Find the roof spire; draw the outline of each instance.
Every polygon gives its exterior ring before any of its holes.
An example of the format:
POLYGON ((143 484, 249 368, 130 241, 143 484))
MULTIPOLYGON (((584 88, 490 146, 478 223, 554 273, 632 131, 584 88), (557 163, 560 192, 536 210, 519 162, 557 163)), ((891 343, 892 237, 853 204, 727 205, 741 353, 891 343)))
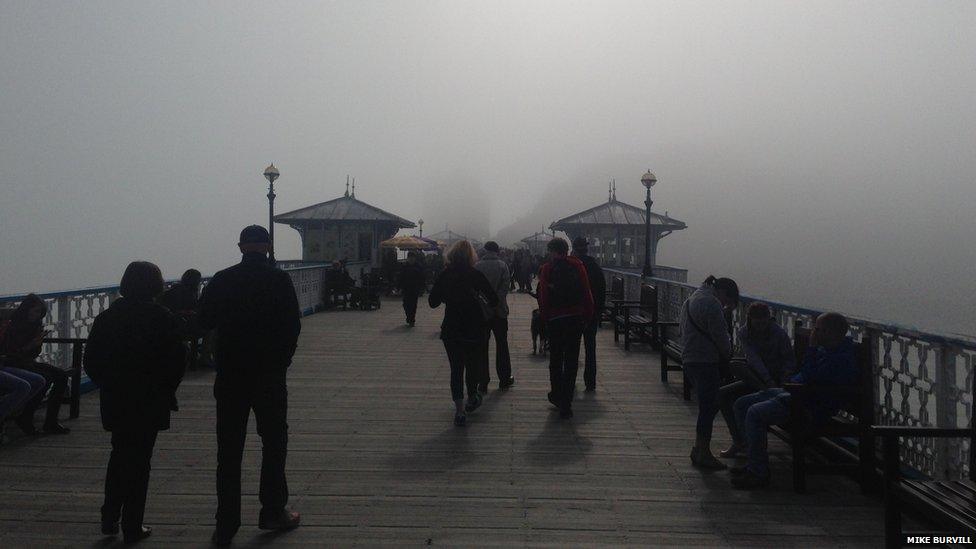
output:
POLYGON ((610 202, 613 200, 612 189, 612 180, 608 180, 608 202, 610 202))
POLYGON ((353 177, 352 180, 352 198, 355 198, 355 177, 353 177))
POLYGON ((344 197, 348 197, 350 196, 349 189, 349 176, 347 173, 346 189, 344 197))
POLYGON ((611 178, 612 192, 612 201, 616 201, 616 189, 615 178, 611 178))

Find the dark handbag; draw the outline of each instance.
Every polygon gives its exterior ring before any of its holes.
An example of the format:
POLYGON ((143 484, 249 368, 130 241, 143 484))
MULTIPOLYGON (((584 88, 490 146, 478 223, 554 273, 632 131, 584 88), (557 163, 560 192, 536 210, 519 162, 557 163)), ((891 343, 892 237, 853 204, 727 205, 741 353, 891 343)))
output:
POLYGON ((474 299, 478 305, 484 321, 488 321, 495 317, 495 310, 482 292, 473 289, 472 292, 474 299))

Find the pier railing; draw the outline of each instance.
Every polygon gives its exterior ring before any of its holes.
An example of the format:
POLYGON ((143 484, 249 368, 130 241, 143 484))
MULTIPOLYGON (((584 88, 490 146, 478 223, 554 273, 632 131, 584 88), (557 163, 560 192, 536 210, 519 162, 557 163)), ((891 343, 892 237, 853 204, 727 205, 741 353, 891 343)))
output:
MULTIPOLYGON (((966 428, 972 423, 973 376, 976 363, 976 341, 957 336, 949 336, 847 315, 851 323, 852 336, 859 340, 868 337, 872 344, 872 365, 876 381, 875 424, 886 425, 966 428)), ((969 440, 950 439, 912 438, 902 440, 902 462, 931 477, 957 479, 968 478, 969 440)), ((742 294, 739 307, 733 314, 734 330, 745 318, 745 309, 752 301, 763 301, 772 307, 777 322, 791 335, 797 322, 810 328, 819 311, 742 294)), ((661 278, 649 278, 648 282, 658 287, 659 317, 666 320, 677 319, 682 304, 698 286, 661 278)), ((637 273, 620 270, 605 269, 608 280, 613 276, 623 276, 626 299, 639 299, 640 284, 644 279, 637 273)))
MULTIPOLYGON (((50 331, 49 338, 83 338, 87 336, 95 317, 107 308, 118 296, 118 286, 103 286, 58 292, 38 294, 48 305, 48 312, 43 322, 45 329, 50 331)), ((299 305, 304 316, 313 313, 320 303, 324 278, 328 267, 324 264, 310 266, 286 267, 282 269, 290 275, 298 297, 299 305)), ((71 365, 72 351, 70 344, 47 343, 43 346, 40 360, 67 369, 71 365)), ((0 296, 0 307, 16 307, 25 295, 0 296)), ((350 271, 357 273, 367 262, 347 264, 350 271)), ((202 280, 202 287, 210 280, 208 276, 202 280)), ((168 281, 168 286, 177 281, 168 281)))

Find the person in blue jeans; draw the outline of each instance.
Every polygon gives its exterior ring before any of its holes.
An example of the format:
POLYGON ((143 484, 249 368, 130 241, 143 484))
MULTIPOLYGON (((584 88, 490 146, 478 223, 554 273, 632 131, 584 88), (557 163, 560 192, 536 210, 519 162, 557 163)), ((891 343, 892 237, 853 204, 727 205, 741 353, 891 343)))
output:
POLYGON ((3 435, 4 424, 7 419, 13 416, 28 402, 46 387, 46 379, 38 374, 17 368, 0 366, 0 439, 3 435))
MULTIPOLYGON (((740 432, 745 433, 748 452, 748 463, 744 468, 732 468, 732 486, 742 489, 750 489, 768 485, 770 478, 769 462, 767 448, 767 430, 770 425, 780 425, 790 420, 790 407, 792 396, 785 389, 777 387, 764 390, 739 398, 733 406, 740 432)), ((849 327, 848 321, 839 313, 829 312, 819 316, 816 320, 807 351, 798 373, 789 379, 793 383, 843 386, 856 384, 858 373, 856 346, 847 335, 849 327)), ((824 422, 836 413, 841 404, 841 399, 828 397, 816 401, 804 402, 804 417, 792 419, 814 425, 824 422)))

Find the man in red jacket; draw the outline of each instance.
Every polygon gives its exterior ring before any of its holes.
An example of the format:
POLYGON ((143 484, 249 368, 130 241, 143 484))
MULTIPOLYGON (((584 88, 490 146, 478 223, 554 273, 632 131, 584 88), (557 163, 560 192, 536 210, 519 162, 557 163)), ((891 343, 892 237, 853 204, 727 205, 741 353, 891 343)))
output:
POLYGON ((541 318, 545 323, 550 346, 550 375, 551 391, 548 396, 550 402, 559 408, 561 417, 570 419, 573 415, 571 405, 575 389, 582 331, 586 323, 592 319, 595 310, 586 270, 581 261, 568 255, 569 245, 563 238, 552 238, 547 247, 551 259, 541 267, 539 275, 538 298, 541 318))

